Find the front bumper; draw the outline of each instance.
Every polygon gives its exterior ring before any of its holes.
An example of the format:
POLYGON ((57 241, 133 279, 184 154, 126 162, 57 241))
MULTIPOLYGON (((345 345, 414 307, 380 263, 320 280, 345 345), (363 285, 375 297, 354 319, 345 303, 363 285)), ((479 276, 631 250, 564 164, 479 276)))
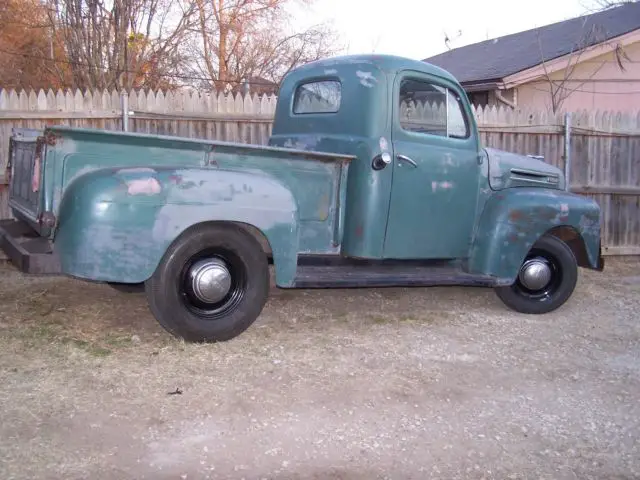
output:
POLYGON ((8 219, 0 220, 0 247, 10 259, 12 264, 22 272, 32 274, 61 274, 61 267, 58 257, 53 251, 51 243, 48 239, 39 235, 28 225, 20 220, 8 219))

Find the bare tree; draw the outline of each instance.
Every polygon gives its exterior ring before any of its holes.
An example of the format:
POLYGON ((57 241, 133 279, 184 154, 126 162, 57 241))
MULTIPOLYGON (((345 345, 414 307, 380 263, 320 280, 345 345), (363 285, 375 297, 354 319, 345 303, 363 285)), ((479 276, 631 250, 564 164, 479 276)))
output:
POLYGON ((319 25, 300 31, 295 31, 289 26, 290 15, 287 8, 297 1, 308 6, 313 0, 193 0, 197 8, 198 22, 197 42, 194 49, 197 57, 195 68, 197 73, 210 79, 208 86, 220 91, 227 91, 235 89, 245 81, 252 79, 262 79, 278 83, 284 74, 298 65, 333 54, 338 51, 335 34, 326 25, 319 25))
POLYGON ((50 60, 55 56, 59 56, 64 54, 61 44, 51 34, 47 17, 46 8, 37 0, 0 0, 0 61, 3 67, 0 71, 0 88, 49 88, 63 86, 66 79, 64 65, 58 65, 50 60))
POLYGON ((609 47, 619 68, 624 71, 624 60, 630 60, 621 44, 616 41, 607 41, 607 33, 600 25, 588 23, 588 17, 583 17, 580 33, 567 57, 566 63, 560 71, 550 72, 548 65, 548 61, 545 57, 540 33, 538 31, 538 42, 542 65, 544 72, 543 77, 548 89, 552 111, 555 113, 560 110, 565 100, 573 93, 579 90, 602 69, 607 62, 606 58, 597 64, 594 70, 590 71, 585 78, 576 79, 574 74, 586 49, 596 45, 603 45, 609 47))
POLYGON ((624 4, 635 3, 639 0, 594 0, 597 9, 602 10, 612 8, 623 5, 624 4))
POLYGON ((176 81, 171 75, 177 75, 186 61, 181 55, 180 48, 191 21, 193 9, 191 2, 184 0, 47 0, 50 23, 56 35, 62 38, 66 55, 66 62, 72 73, 73 85, 82 88, 120 88, 145 87, 154 88, 169 87, 176 81))

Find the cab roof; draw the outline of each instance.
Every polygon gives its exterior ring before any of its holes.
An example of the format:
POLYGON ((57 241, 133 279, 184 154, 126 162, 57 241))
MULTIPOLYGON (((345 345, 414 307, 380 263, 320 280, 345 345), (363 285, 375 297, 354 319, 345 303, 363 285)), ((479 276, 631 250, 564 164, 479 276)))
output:
POLYGON ((403 70, 413 70, 440 77, 458 83, 457 79, 447 71, 432 64, 426 62, 393 55, 375 54, 361 54, 357 55, 348 55, 331 57, 311 62, 294 69, 291 73, 298 72, 302 73, 317 69, 336 69, 343 65, 351 65, 358 64, 375 66, 379 69, 388 73, 403 70))

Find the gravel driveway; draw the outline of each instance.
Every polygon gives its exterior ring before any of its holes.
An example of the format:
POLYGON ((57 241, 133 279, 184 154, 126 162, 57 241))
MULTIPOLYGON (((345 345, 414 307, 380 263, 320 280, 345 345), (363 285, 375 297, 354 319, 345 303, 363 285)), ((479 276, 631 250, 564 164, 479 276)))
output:
POLYGON ((617 479, 640 478, 640 261, 609 261, 605 273, 582 271, 577 292, 565 307, 547 316, 524 316, 508 311, 489 289, 452 288, 315 291, 275 291, 259 321, 236 340, 217 345, 189 345, 168 336, 151 318, 142 295, 121 293, 103 285, 58 278, 27 278, 5 265, 0 271, 0 479, 179 479, 234 478, 259 479, 490 478, 617 479))

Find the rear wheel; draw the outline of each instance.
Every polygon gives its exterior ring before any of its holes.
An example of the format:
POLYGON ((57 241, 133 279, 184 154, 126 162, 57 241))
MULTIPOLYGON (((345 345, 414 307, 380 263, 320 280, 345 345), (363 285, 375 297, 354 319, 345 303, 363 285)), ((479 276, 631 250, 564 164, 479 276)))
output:
POLYGON ((572 251, 562 240, 550 235, 542 237, 535 243, 522 264, 515 281, 511 286, 499 287, 495 289, 497 295, 507 306, 521 313, 534 314, 541 314, 551 312, 565 303, 572 294, 576 285, 578 272, 576 259, 572 251))
POLYGON ((244 230, 234 225, 204 225, 184 234, 169 248, 153 276, 144 284, 150 308, 159 323, 172 334, 193 342, 209 342, 230 340, 245 331, 258 317, 267 301, 269 288, 269 275, 267 258, 260 244, 244 230))

